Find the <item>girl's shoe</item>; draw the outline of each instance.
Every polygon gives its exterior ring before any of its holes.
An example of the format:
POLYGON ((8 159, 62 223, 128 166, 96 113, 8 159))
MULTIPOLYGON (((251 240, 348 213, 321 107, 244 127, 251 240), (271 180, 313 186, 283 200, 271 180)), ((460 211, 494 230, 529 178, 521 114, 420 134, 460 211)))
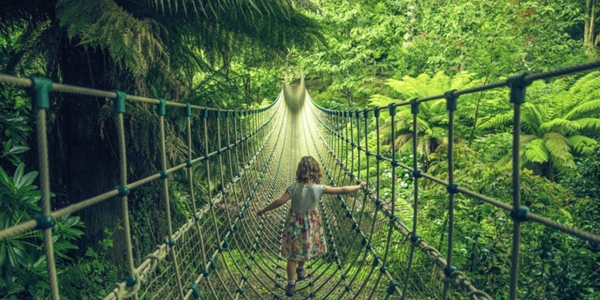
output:
POLYGON ((286 287, 285 292, 287 296, 292 297, 294 294, 296 288, 296 284, 290 284, 288 283, 286 287))
POLYGON ((303 268, 298 268, 296 269, 297 275, 297 280, 302 280, 306 279, 307 275, 305 269, 303 268))

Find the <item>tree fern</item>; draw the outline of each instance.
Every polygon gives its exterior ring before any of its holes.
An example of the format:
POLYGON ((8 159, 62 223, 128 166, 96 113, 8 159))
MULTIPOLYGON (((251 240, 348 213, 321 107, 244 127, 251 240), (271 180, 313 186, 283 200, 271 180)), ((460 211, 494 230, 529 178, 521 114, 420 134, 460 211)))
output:
POLYGON ((521 115, 521 120, 523 129, 525 132, 534 134, 539 136, 540 132, 539 130, 540 126, 543 122, 543 118, 541 113, 535 105, 526 102, 526 103, 522 105, 521 110, 522 108, 521 115))
POLYGON ((85 1, 67 0, 60 0, 57 5, 57 15, 61 25, 66 27, 70 38, 79 37, 79 44, 89 48, 107 50, 113 60, 127 69, 137 76, 145 76, 151 65, 161 60, 168 64, 168 56, 164 48, 161 36, 166 31, 160 24, 150 19, 142 20, 137 19, 120 7, 112 0, 85 1))
POLYGON ((597 143, 599 142, 594 139, 590 138, 586 136, 580 135, 576 135, 568 137, 568 140, 573 149, 581 153, 586 153, 584 154, 591 153, 593 150, 595 145, 599 144, 597 143))
POLYGON ((376 94, 369 98, 369 105, 380 107, 389 105, 390 103, 399 102, 399 100, 387 96, 376 94))
POLYGON ((591 116, 596 116, 596 117, 600 116, 600 99, 594 99, 596 100, 587 101, 580 104, 575 107, 568 112, 564 117, 571 120, 578 118, 586 117, 591 116))
POLYGON ((594 71, 578 79, 570 88, 570 92, 574 94, 588 94, 591 92, 597 91, 600 87, 600 71, 594 71))
POLYGON ((544 144, 544 140, 538 138, 526 144, 525 148, 524 155, 527 160, 528 161, 536 163, 546 163, 549 159, 549 154, 544 144))
POLYGON ((451 79, 442 72, 438 72, 431 78, 429 86, 429 90, 436 91, 442 91, 451 87, 451 79))
POLYGON ((192 87, 194 77, 200 72, 212 72, 216 69, 230 69, 234 57, 241 55, 251 56, 258 61, 269 61, 282 57, 293 47, 305 49, 316 44, 325 44, 325 40, 316 21, 295 10, 292 2, 272 0, 223 0, 213 1, 177 0, 145 1, 147 2, 107 0, 90 1, 58 0, 56 11, 60 25, 66 29, 69 37, 80 46, 105 51, 116 64, 131 73, 140 84, 149 83, 166 88, 156 93, 164 95, 185 95, 192 87))
POLYGON ((460 72, 453 76, 450 83, 450 86, 446 87, 443 88, 447 90, 456 89, 463 89, 481 84, 481 80, 475 80, 473 79, 474 75, 473 73, 465 72, 460 72))
POLYGON ((498 114, 491 117, 486 120, 482 121, 478 127, 479 129, 483 129, 484 130, 504 127, 509 125, 512 124, 514 115, 512 111, 501 114, 498 114))
POLYGON ((568 120, 560 118, 558 118, 542 123, 539 127, 540 132, 548 132, 553 131, 561 133, 563 135, 569 135, 574 133, 578 131, 581 127, 578 123, 568 120))
MULTIPOLYGON (((575 120, 572 122, 580 126, 581 130, 596 131, 600 129, 600 118, 580 118, 582 119, 575 120)), ((597 137, 599 136, 598 132, 596 132, 592 135, 597 137)))
POLYGON ((555 132, 549 132, 544 135, 545 142, 545 146, 550 154, 551 155, 553 164, 561 171, 565 172, 567 168, 570 168, 575 166, 568 139, 559 133, 555 132))

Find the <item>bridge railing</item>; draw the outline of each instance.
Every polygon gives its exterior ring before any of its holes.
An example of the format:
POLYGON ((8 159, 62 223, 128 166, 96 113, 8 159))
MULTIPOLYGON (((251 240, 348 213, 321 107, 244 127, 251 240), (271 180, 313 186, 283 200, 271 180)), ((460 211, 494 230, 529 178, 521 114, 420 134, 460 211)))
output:
MULTIPOLYGON (((118 200, 121 208, 122 225, 125 231, 126 247, 127 275, 105 299, 143 298, 148 299, 163 299, 170 298, 187 299, 199 297, 198 284, 203 277, 207 277, 209 270, 216 268, 215 258, 222 254, 247 209, 253 186, 247 181, 238 183, 245 171, 257 169, 264 159, 255 163, 263 146, 270 141, 275 123, 280 117, 275 114, 282 101, 275 101, 267 107, 251 110, 231 110, 205 107, 183 103, 130 95, 120 91, 106 91, 56 83, 41 77, 21 78, 0 73, 0 83, 26 89, 32 94, 32 105, 35 116, 37 148, 42 212, 34 218, 1 230, 0 241, 8 240, 22 233, 33 230, 43 230, 43 244, 47 265, 50 293, 48 297, 54 300, 60 299, 59 285, 56 272, 53 230, 56 218, 92 209, 100 203, 118 200), (50 168, 48 134, 48 110, 52 102, 51 92, 83 96, 85 101, 97 98, 112 100, 118 146, 118 154, 114 162, 119 172, 118 186, 87 199, 71 199, 70 205, 55 210, 51 205, 50 168), (159 122, 160 165, 155 167, 160 171, 133 182, 128 182, 128 172, 125 116, 127 106, 131 103, 142 103, 156 106, 155 116, 159 122), (160 241, 156 251, 147 255, 138 265, 134 259, 128 199, 130 192, 162 180, 162 194, 167 226, 164 241, 160 241), (166 154, 167 140, 165 129, 167 108, 179 111, 185 118, 187 159, 170 165, 166 154), (177 231, 173 224, 170 199, 170 182, 173 173, 184 173, 189 179, 190 217, 177 231), (223 201, 239 211, 234 217, 227 211, 227 223, 220 219, 224 216, 216 216, 215 206, 223 201), (204 180, 206 185, 200 188, 194 178, 194 166, 205 165, 204 180), (197 130, 205 149, 194 149, 192 139, 197 130), (154 273, 160 265, 168 270, 158 282, 154 273), (210 161, 218 161, 219 173, 211 175, 210 161), (192 116, 200 116, 201 124, 193 124, 192 116), (210 139, 207 131, 209 127, 217 130, 210 139), (190 264, 180 262, 181 258, 195 262, 190 264), (206 271, 200 273, 196 268, 206 271), (194 258, 189 257, 191 251, 194 258)), ((245 280, 236 278, 242 292, 245 280)), ((68 141, 73 144, 86 141, 68 141)))
MULTIPOLYGON (((323 140, 336 163, 344 169, 348 178, 353 181, 360 177, 361 157, 368 163, 374 159, 377 169, 377 181, 368 198, 379 208, 381 208, 390 221, 388 241, 393 239, 392 228, 402 233, 411 243, 407 270, 402 284, 394 284, 392 289, 406 298, 415 249, 419 249, 425 253, 433 263, 443 270, 444 289, 442 298, 447 300, 449 285, 453 285, 461 290, 463 294, 474 299, 491 299, 490 296, 474 287, 465 274, 453 266, 455 210, 455 198, 458 193, 482 201, 509 213, 513 222, 510 279, 510 300, 517 299, 521 237, 521 223, 532 221, 593 243, 600 244, 600 236, 553 220, 532 212, 521 202, 521 168, 519 155, 521 146, 521 107, 525 100, 526 88, 534 81, 567 74, 589 70, 600 67, 600 61, 536 74, 525 73, 513 76, 503 81, 461 90, 451 90, 439 95, 422 98, 417 98, 384 106, 357 110, 332 110, 321 107, 312 102, 316 108, 313 112, 324 130, 323 140), (462 187, 454 179, 455 113, 460 96, 493 89, 510 87, 510 101, 513 105, 512 174, 512 203, 507 203, 462 187), (419 135, 417 124, 420 104, 425 102, 445 99, 448 113, 448 134, 447 165, 448 179, 438 178, 419 169, 417 150, 419 135), (431 247, 419 234, 417 213, 419 209, 419 183, 422 178, 446 187, 448 194, 448 219, 447 248, 445 257, 438 250, 431 247), (410 106, 413 117, 412 125, 412 166, 400 162, 395 144, 396 109, 402 106, 410 106), (397 215, 397 171, 400 168, 412 174, 414 188, 413 211, 412 220, 402 220, 397 215), (391 148, 387 156, 380 149, 381 144, 379 128, 382 112, 391 118, 391 148), (380 194, 380 164, 386 163, 391 169, 391 194, 387 200, 380 194), (361 130, 367 129, 372 121, 376 124, 377 150, 369 149, 368 134, 367 130, 361 137, 361 130), (412 226, 404 225, 408 221, 412 226)), ((388 263, 389 242, 386 246, 386 256, 380 258, 380 264, 384 266, 388 263)))

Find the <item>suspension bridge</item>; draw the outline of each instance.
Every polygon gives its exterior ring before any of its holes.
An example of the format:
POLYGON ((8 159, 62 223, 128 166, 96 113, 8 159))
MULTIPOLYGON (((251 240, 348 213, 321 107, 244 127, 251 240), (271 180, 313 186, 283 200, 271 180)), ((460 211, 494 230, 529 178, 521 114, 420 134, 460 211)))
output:
POLYGON ((22 78, 0 74, 0 83, 27 89, 31 92, 35 116, 42 213, 34 218, 0 231, 0 241, 7 240, 27 231, 38 230, 43 231, 43 244, 48 267, 49 299, 61 299, 55 266, 52 233, 56 218, 90 209, 100 202, 121 203, 122 210, 114 215, 122 219, 126 238, 127 260, 123 281, 107 284, 105 299, 283 299, 286 280, 285 259, 279 256, 281 230, 285 219, 285 209, 273 211, 259 218, 255 212, 280 195, 293 180, 296 164, 303 155, 311 155, 319 161, 325 172, 322 183, 333 186, 349 185, 363 180, 368 182, 367 189, 343 196, 324 196, 319 205, 324 222, 329 253, 307 263, 308 278, 299 283, 295 299, 493 299, 472 283, 468 273, 453 266, 453 249, 455 198, 459 194, 477 199, 509 213, 513 225, 509 296, 505 298, 518 299, 518 288, 521 225, 525 222, 535 222, 592 243, 600 243, 600 237, 534 213, 521 203, 519 154, 520 140, 520 107, 525 101, 526 87, 534 81, 600 67, 600 61, 545 73, 516 75, 504 81, 462 90, 453 90, 440 95, 367 109, 339 111, 325 109, 315 104, 306 91, 303 80, 294 85, 285 85, 279 97, 268 107, 251 110, 224 110, 132 95, 119 91, 105 91, 57 83, 40 77, 22 78), (47 124, 50 93, 71 93, 92 99, 96 97, 111 99, 118 144, 118 155, 114 162, 120 168, 119 187, 55 210, 51 206, 50 170, 48 157, 47 124), (513 197, 511 201, 494 199, 462 187, 454 179, 454 113, 462 95, 508 86, 514 110, 512 180, 513 197), (154 106, 159 121, 160 171, 133 182, 128 182, 128 170, 125 116, 128 101, 154 106), (129 192, 153 182, 161 182, 167 228, 164 241, 137 263, 134 258, 128 198, 129 192), (437 178, 419 169, 416 152, 418 140, 417 118, 421 102, 446 99, 448 115, 448 178, 437 178), (423 179, 447 187, 447 246, 437 249, 421 236, 417 215, 421 199, 419 189, 423 179), (391 120, 392 141, 394 140, 396 108, 409 105, 413 116, 413 161, 410 166, 400 162, 393 142, 390 151, 382 151, 379 131, 382 114, 391 120), (166 115, 167 108, 185 117, 187 157, 185 161, 173 162, 167 158, 166 115), (183 174, 188 180, 190 218, 180 226, 173 226, 171 192, 174 174, 183 174), (397 175, 400 168, 411 174, 414 192, 411 200, 413 218, 405 220, 399 216, 397 175), (391 168, 390 194, 384 198, 379 192, 382 188, 381 170, 383 164, 391 168), (193 171, 203 169, 205 186, 199 187, 193 171), (376 169, 376 179, 369 179, 365 170, 376 169), (194 149, 194 139, 199 139, 205 149, 194 149), (377 145, 368 144, 369 135, 376 137, 377 145), (401 256, 390 255, 392 247, 401 256), (201 116, 198 123, 192 116, 201 116))

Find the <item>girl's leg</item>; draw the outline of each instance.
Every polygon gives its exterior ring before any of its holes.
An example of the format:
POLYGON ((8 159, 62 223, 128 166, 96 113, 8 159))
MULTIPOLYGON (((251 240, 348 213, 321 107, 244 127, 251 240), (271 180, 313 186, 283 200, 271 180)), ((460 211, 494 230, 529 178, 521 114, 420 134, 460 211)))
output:
POLYGON ((304 268, 305 262, 306 261, 299 261, 297 262, 297 266, 298 266, 296 270, 297 280, 302 280, 306 279, 307 275, 307 274, 304 268))
MULTIPOLYGON (((296 278, 296 272, 297 262, 293 260, 289 259, 287 261, 287 270, 288 280, 291 281, 295 280, 296 278)), ((302 264, 304 263, 303 261, 302 264)))

